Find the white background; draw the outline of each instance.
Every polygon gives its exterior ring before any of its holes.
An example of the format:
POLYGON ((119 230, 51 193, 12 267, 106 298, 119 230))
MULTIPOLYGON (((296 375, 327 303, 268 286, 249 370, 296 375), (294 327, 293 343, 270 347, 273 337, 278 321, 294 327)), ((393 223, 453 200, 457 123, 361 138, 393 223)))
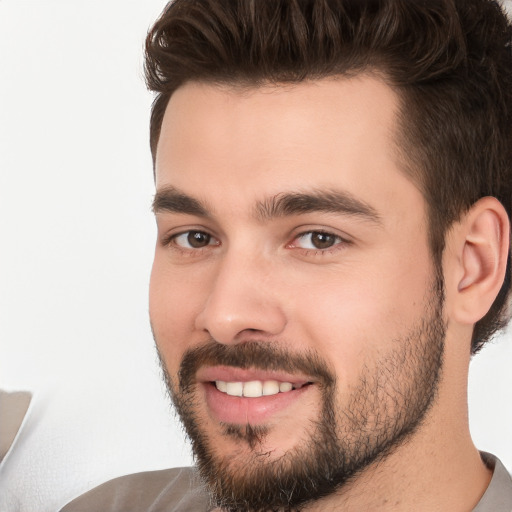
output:
MULTIPOLYGON (((0 387, 8 390, 27 389, 35 392, 33 407, 13 451, 0 468, 0 509, 4 511, 43 512, 56 510, 73 496, 111 477, 132 472, 192 463, 184 438, 165 397, 150 333, 147 309, 147 291, 155 229, 150 209, 153 187, 148 138, 148 121, 151 96, 145 89, 142 76, 142 46, 147 29, 166 3, 161 0, 0 0, 0 387)), ((512 343, 508 334, 475 358, 471 368, 470 409, 472 430, 478 447, 497 453, 512 470, 512 343)))

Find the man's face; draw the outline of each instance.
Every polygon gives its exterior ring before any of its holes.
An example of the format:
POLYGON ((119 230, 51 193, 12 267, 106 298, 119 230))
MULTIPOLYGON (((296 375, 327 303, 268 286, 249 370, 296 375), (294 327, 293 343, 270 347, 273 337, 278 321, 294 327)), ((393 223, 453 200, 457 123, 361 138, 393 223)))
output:
POLYGON ((395 142, 397 98, 391 89, 375 78, 358 77, 244 91, 192 83, 182 87, 172 96, 164 118, 157 154, 155 207, 158 235, 150 291, 150 312, 155 338, 174 401, 192 441, 201 471, 224 504, 241 510, 300 503, 327 494, 396 447, 416 430, 434 398, 443 350, 442 285, 429 256, 424 197, 399 168, 395 142))

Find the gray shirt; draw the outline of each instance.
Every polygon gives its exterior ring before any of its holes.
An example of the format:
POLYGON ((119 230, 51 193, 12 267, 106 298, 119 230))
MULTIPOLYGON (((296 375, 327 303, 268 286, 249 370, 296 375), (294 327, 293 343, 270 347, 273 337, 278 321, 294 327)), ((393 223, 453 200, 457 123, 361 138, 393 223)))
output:
MULTIPOLYGON (((139 473, 118 478, 105 483, 74 500, 64 507, 60 512, 206 512, 211 509, 207 493, 195 469, 191 468, 177 468, 167 470, 139 473)), ((493 472, 493 476, 487 489, 473 512, 512 512, 512 479, 503 465, 497 458, 489 454, 482 453, 482 458, 493 472)))

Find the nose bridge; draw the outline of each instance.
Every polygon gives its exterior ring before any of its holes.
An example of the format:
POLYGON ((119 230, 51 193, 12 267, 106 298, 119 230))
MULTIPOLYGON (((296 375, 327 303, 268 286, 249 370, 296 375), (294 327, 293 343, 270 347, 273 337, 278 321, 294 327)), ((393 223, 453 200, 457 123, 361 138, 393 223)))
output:
POLYGON ((214 279, 202 310, 196 319, 196 327, 209 333, 217 342, 225 344, 236 343, 242 339, 244 332, 257 333, 261 336, 277 335, 283 330, 286 323, 285 315, 274 287, 275 283, 272 277, 272 263, 260 252, 232 248, 219 258, 214 279))

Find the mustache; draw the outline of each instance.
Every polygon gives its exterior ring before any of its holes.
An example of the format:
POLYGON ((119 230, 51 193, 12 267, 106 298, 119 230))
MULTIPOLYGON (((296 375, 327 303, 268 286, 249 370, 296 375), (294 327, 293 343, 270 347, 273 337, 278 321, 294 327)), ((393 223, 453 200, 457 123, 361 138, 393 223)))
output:
POLYGON ((195 375, 201 366, 227 366, 245 369, 257 369, 267 371, 283 371, 289 373, 300 373, 310 377, 327 387, 332 387, 335 383, 335 373, 329 369, 328 364, 316 352, 309 350, 302 353, 295 353, 272 342, 252 341, 234 345, 223 345, 212 339, 200 346, 187 350, 183 356, 178 374, 180 392, 188 393, 195 382, 195 375))

